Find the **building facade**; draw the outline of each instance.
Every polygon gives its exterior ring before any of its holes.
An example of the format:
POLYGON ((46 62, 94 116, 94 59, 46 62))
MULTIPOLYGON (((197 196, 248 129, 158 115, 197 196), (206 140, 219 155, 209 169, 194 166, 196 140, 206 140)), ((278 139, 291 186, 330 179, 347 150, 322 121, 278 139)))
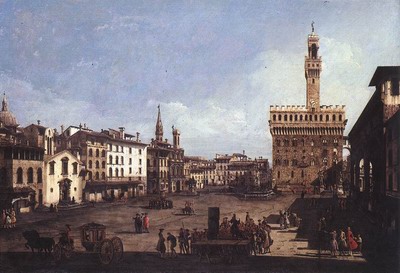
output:
POLYGON ((308 35, 308 53, 305 58, 306 100, 306 105, 270 106, 270 116, 269 125, 272 138, 272 145, 273 159, 272 163, 273 175, 273 184, 282 190, 313 185, 320 186, 331 186, 337 184, 339 180, 341 168, 343 141, 343 135, 346 123, 345 106, 320 105, 320 78, 322 70, 322 60, 319 54, 319 37, 312 27, 312 33, 308 35))
POLYGON ((174 192, 183 190, 185 183, 186 183, 184 171, 184 150, 180 145, 180 131, 172 126, 173 144, 169 143, 167 139, 163 140, 163 134, 164 134, 161 116, 160 106, 158 106, 158 114, 155 133, 156 138, 152 140, 147 150, 147 172, 148 192, 153 193, 159 193, 162 191, 174 192))
POLYGON ((387 234, 399 235, 399 209, 400 205, 399 182, 399 165, 400 151, 399 147, 400 117, 400 94, 399 90, 400 74, 400 66, 391 66, 389 67, 378 67, 375 72, 369 85, 375 87, 375 91, 355 124, 349 134, 349 140, 351 145, 350 164, 351 186, 351 193, 352 197, 359 206, 373 215, 377 218, 383 228, 380 232, 387 234))

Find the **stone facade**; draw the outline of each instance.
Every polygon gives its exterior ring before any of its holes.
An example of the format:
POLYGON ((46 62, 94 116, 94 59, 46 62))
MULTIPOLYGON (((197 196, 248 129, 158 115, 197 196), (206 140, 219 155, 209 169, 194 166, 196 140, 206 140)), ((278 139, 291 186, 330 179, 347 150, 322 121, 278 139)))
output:
POLYGON ((314 31, 308 36, 308 54, 305 59, 306 96, 307 100, 305 105, 270 106, 270 116, 269 125, 272 138, 273 162, 273 184, 282 189, 289 187, 317 185, 323 184, 327 186, 338 183, 341 169, 342 151, 344 142, 343 135, 346 123, 345 106, 320 105, 320 77, 322 70, 322 58, 318 55, 319 45, 319 37, 314 31))
POLYGON ((391 66, 389 67, 378 67, 375 72, 369 85, 375 87, 375 91, 355 124, 349 134, 349 139, 351 146, 351 161, 350 165, 351 183, 351 194, 356 204, 376 217, 381 224, 382 232, 386 234, 397 234, 398 239, 400 222, 399 213, 400 202, 399 185, 400 151, 399 147, 400 109, 400 96, 399 92, 400 76, 400 66, 391 66))

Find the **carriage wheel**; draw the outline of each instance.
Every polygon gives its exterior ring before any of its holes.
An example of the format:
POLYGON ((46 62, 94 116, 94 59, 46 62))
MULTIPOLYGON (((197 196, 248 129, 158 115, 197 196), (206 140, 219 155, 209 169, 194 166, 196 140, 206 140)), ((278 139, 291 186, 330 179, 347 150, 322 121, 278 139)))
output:
POLYGON ((114 257, 114 249, 112 241, 108 239, 104 239, 100 244, 99 251, 99 257, 100 261, 103 265, 107 265, 111 263, 114 257))
POLYGON ((122 258, 123 254, 123 245, 122 240, 118 237, 114 237, 111 239, 114 249, 114 260, 115 262, 119 262, 122 258))
POLYGON ((72 246, 70 244, 66 244, 64 247, 64 254, 67 259, 70 259, 72 257, 73 251, 72 246))
POLYGON ((53 255, 54 259, 56 262, 60 262, 62 257, 62 250, 60 245, 58 244, 56 244, 53 249, 53 255))

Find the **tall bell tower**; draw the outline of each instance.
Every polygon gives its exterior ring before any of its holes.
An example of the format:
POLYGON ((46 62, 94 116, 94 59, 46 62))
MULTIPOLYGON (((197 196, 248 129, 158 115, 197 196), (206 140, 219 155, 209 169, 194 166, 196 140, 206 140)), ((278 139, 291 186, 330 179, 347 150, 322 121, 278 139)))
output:
POLYGON ((321 58, 318 53, 319 49, 319 37, 314 31, 314 22, 312 22, 312 32, 308 36, 308 56, 305 56, 305 67, 306 89, 306 105, 308 110, 318 111, 320 107, 320 76, 322 69, 322 62, 321 58))

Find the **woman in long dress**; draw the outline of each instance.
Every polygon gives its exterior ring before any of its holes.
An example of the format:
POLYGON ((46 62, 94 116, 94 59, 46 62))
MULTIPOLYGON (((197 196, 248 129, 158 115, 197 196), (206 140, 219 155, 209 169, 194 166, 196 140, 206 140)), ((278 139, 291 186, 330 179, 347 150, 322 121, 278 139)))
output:
POLYGON ((10 215, 11 219, 11 226, 14 227, 16 226, 16 220, 17 222, 16 218, 16 214, 14 208, 12 208, 11 211, 10 215))
POLYGON ((166 250, 165 239, 162 232, 163 232, 164 229, 160 229, 159 234, 158 233, 159 238, 156 249, 160 254, 160 257, 163 258, 164 258, 164 257, 166 250))
POLYGON ((349 250, 350 255, 352 256, 353 254, 353 250, 357 249, 358 245, 356 241, 355 242, 354 237, 350 227, 348 227, 347 232, 347 239, 349 250))

